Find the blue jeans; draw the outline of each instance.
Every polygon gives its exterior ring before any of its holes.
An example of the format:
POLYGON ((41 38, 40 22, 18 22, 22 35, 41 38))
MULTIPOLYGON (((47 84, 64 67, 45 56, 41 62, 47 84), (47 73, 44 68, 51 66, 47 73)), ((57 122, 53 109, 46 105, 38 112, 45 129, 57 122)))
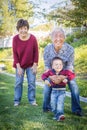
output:
POLYGON ((44 86, 43 97, 43 111, 45 112, 51 110, 50 99, 51 101, 51 94, 52 88, 46 85, 44 86))
MULTIPOLYGON (((71 93, 71 106, 72 112, 78 112, 76 111, 81 112, 81 108, 80 104, 79 93, 78 87, 74 78, 73 80, 69 81, 68 85, 70 89, 71 93)), ((44 86, 43 99, 43 111, 47 111, 49 109, 50 105, 51 92, 52 88, 47 86, 47 85, 44 86)))
POLYGON ((21 76, 18 75, 17 70, 16 68, 16 79, 15 86, 14 91, 15 89, 14 98, 14 103, 20 103, 22 96, 23 86, 24 76, 25 70, 26 72, 28 84, 28 100, 31 104, 35 102, 36 102, 35 95, 36 86, 35 83, 36 78, 36 74, 33 74, 32 71, 31 67, 30 67, 26 69, 23 69, 23 75, 21 76))
POLYGON ((71 106, 72 112, 81 112, 82 110, 80 104, 79 91, 78 87, 76 83, 75 79, 74 79, 69 82, 68 83, 69 88, 71 92, 71 106))
POLYGON ((64 103, 65 95, 65 91, 63 90, 52 90, 51 95, 51 107, 52 111, 54 114, 55 119, 59 119, 59 117, 60 115, 64 115, 64 103))

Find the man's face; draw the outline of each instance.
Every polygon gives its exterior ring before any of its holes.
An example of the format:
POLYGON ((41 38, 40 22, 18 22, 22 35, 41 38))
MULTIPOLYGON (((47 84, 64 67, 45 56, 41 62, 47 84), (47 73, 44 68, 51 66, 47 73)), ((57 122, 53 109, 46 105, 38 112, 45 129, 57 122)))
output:
POLYGON ((64 42, 64 40, 65 38, 63 33, 61 32, 55 32, 52 37, 52 40, 54 44, 55 49, 61 48, 64 42))
POLYGON ((56 72, 60 72, 63 68, 63 64, 61 60, 54 60, 52 66, 52 70, 53 68, 56 72))

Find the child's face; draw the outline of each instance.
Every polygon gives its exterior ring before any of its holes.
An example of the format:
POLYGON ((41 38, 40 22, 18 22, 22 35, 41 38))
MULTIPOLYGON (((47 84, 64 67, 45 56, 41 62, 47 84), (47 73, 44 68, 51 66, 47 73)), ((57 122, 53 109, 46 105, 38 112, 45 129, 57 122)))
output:
POLYGON ((56 72, 60 72, 63 68, 63 64, 61 60, 54 60, 52 66, 52 70, 53 68, 56 72))

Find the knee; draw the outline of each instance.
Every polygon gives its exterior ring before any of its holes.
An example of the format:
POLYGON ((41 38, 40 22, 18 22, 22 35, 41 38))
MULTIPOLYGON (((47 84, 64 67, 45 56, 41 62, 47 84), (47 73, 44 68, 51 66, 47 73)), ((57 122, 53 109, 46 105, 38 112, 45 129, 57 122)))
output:
POLYGON ((70 81, 69 82, 68 84, 70 88, 78 88, 77 84, 75 79, 70 81))
POLYGON ((79 91, 78 90, 78 86, 75 80, 73 80, 69 81, 69 85, 68 83, 70 90, 74 91, 73 90, 79 91))
POLYGON ((44 92, 45 96, 49 95, 51 92, 51 88, 49 86, 45 85, 44 88, 44 92))

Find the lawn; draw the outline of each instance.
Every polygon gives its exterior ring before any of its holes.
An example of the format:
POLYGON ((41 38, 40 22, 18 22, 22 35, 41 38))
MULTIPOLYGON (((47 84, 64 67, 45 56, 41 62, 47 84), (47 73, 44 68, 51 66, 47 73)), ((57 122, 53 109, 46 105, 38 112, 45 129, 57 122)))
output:
POLYGON ((13 106, 14 88, 14 77, 10 77, 6 75, 0 73, 0 130, 86 130, 87 128, 87 103, 81 102, 81 105, 83 109, 84 115, 83 117, 78 117, 72 114, 70 106, 71 108, 70 98, 66 97, 65 104, 65 114, 66 118, 65 121, 61 122, 59 122, 52 120, 53 115, 51 114, 53 113, 43 113, 42 108, 43 88, 39 86, 37 86, 37 89, 36 94, 38 106, 32 106, 28 103, 27 96, 27 84, 25 80, 24 85, 23 97, 20 106, 16 107, 13 106))

